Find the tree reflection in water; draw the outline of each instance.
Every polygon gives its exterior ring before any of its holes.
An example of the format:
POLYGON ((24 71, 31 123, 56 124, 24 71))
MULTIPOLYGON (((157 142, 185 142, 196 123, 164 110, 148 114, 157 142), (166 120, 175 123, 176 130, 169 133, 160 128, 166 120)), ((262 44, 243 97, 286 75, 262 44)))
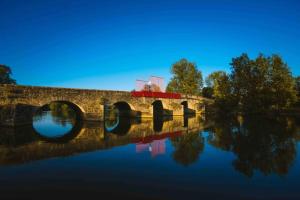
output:
POLYGON ((45 116, 50 114, 52 118, 52 120, 55 124, 59 124, 63 126, 66 126, 67 123, 71 123, 73 126, 75 125, 77 116, 75 111, 68 105, 64 103, 58 102, 53 102, 44 106, 35 113, 34 117, 34 121, 36 121, 43 120, 43 119, 45 116))
POLYGON ((198 132, 192 132, 194 133, 189 132, 189 133, 184 134, 180 137, 170 138, 172 144, 174 148, 174 151, 172 155, 173 159, 178 163, 183 164, 181 165, 187 166, 191 164, 196 162, 198 159, 200 154, 203 152, 204 148, 204 137, 198 132))
POLYGON ((296 142, 297 130, 295 121, 291 118, 283 116, 275 116, 271 117, 263 116, 250 116, 246 117, 239 117, 238 119, 224 120, 217 120, 215 125, 210 129, 211 135, 208 139, 209 143, 216 147, 226 151, 231 151, 238 157, 232 162, 235 169, 249 177, 253 176, 255 170, 258 170, 265 175, 269 175, 274 173, 281 176, 287 174, 296 156, 296 142))
MULTIPOLYGON (((74 140, 69 140, 77 134, 71 134, 64 140, 64 148, 69 145, 73 152, 78 152, 99 149, 105 149, 128 144, 139 144, 141 147, 150 146, 159 141, 158 147, 162 147, 161 149, 157 148, 159 153, 170 153, 175 162, 184 166, 189 166, 198 162, 200 156, 203 152, 206 142, 214 147, 228 152, 232 152, 235 156, 232 162, 234 169, 249 177, 253 176, 255 172, 259 171, 266 175, 276 174, 282 176, 287 174, 296 158, 297 142, 300 138, 298 132, 297 125, 300 121, 299 118, 282 116, 260 116, 234 117, 210 118, 210 120, 216 122, 210 128, 206 128, 207 136, 202 134, 203 126, 201 129, 200 124, 210 124, 201 120, 201 118, 186 118, 185 123, 183 118, 170 120, 165 118, 156 118, 152 120, 142 122, 136 119, 126 118, 120 118, 116 110, 111 110, 113 113, 106 113, 107 119, 104 124, 100 123, 95 126, 85 126, 82 131, 81 137, 74 140), (172 150, 168 152, 168 145, 172 144, 172 150), (165 138, 169 138, 170 143, 166 142, 165 138), (78 150, 80 145, 85 150, 78 150), (184 124, 189 124, 185 128, 184 124)), ((63 125, 63 121, 74 120, 70 122, 75 124, 76 120, 72 111, 65 110, 64 106, 51 108, 51 114, 56 122, 63 125), (58 117, 63 120, 57 121, 58 117)), ((12 139, 2 136, 3 143, 12 143, 12 139)), ((30 137, 37 141, 42 138, 29 134, 30 137)), ((46 152, 43 156, 47 157, 49 153, 45 150, 46 148, 53 149, 46 145, 44 151, 46 152)), ((36 145, 35 148, 41 148, 43 145, 36 145)), ((19 154, 29 151, 20 150, 19 154)), ((56 131, 56 126, 54 130, 48 127, 47 129, 56 131)), ((61 155, 58 150, 55 155, 61 155)), ((76 129, 73 128, 69 133, 76 129)), ((43 152, 41 150, 34 152, 43 152)), ((18 133, 20 137, 20 131, 18 133)))

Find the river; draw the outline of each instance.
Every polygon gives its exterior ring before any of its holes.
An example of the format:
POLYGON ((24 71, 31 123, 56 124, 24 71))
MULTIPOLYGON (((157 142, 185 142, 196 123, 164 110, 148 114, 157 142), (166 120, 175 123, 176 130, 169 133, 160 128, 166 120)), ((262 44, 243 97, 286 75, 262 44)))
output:
POLYGON ((300 199, 300 158, 299 154, 300 122, 298 117, 276 116, 269 117, 261 116, 242 117, 210 120, 202 116, 178 117, 167 117, 155 119, 132 119, 117 117, 104 123, 96 122, 83 122, 67 115, 54 113, 46 110, 35 117, 32 125, 13 128, 0 128, 0 189, 1 199, 55 199, 60 198, 81 199, 93 196, 116 198, 147 199, 293 199, 300 199))

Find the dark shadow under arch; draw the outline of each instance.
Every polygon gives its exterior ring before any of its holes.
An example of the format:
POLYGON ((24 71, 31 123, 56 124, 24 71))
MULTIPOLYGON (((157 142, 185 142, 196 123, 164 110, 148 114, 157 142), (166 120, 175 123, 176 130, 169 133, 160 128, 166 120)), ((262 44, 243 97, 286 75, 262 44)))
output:
POLYGON ((73 103, 68 101, 52 101, 40 107, 35 111, 35 113, 39 111, 40 110, 48 109, 50 104, 53 103, 60 103, 68 105, 75 113, 76 114, 76 118, 77 122, 79 120, 83 120, 84 118, 84 114, 80 107, 73 103))
POLYGON ((132 110, 130 106, 127 102, 123 101, 119 101, 121 102, 117 102, 113 104, 116 109, 118 109, 119 118, 120 117, 129 117, 131 116, 131 112, 132 110))
POLYGON ((163 116, 164 114, 164 110, 163 105, 161 100, 157 100, 152 103, 153 109, 153 118, 158 118, 163 116))
POLYGON ((131 122, 130 118, 126 117, 121 117, 119 116, 114 124, 109 126, 107 124, 108 121, 106 121, 104 125, 105 131, 105 132, 112 133, 118 135, 126 135, 129 131, 131 127, 131 122))
POLYGON ((196 113, 195 110, 189 108, 188 105, 188 101, 183 101, 184 102, 181 102, 182 107, 183 105, 183 114, 184 116, 187 115, 195 116, 196 113))
POLYGON ((164 122, 173 120, 173 116, 169 116, 171 115, 167 116, 158 116, 154 118, 153 119, 153 128, 154 132, 160 132, 162 131, 164 122))

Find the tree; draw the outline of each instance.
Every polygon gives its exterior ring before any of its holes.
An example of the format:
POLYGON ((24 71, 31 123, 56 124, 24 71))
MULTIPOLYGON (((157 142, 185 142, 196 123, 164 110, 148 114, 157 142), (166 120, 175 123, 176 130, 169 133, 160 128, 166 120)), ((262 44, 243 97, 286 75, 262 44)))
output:
POLYGON ((206 84, 213 89, 213 97, 219 99, 224 99, 231 95, 231 85, 229 77, 225 72, 221 71, 216 71, 218 72, 214 72, 209 75, 206 80, 206 84))
POLYGON ((190 95, 199 95, 203 86, 203 82, 202 75, 201 71, 198 70, 196 64, 190 62, 186 59, 181 59, 181 60, 177 62, 172 65, 171 72, 173 76, 167 86, 166 90, 169 92, 175 92, 190 95))
POLYGON ((7 65, 0 64, 0 84, 16 84, 16 81, 10 77, 12 73, 10 67, 6 66, 7 65))
POLYGON ((237 102, 232 90, 232 82, 229 75, 228 75, 223 71, 217 71, 212 73, 206 78, 206 82, 207 86, 212 88, 212 96, 215 100, 215 104, 219 111, 227 113, 231 113, 234 108, 235 107, 236 107, 237 102))
POLYGON ((241 109, 246 112, 253 112, 271 110, 273 109, 278 110, 290 107, 296 100, 296 96, 295 83, 288 66, 283 61, 281 57, 277 55, 273 55, 270 57, 266 57, 261 54, 254 60, 250 59, 247 54, 243 54, 239 57, 233 58, 231 63, 232 69, 230 77, 232 82, 232 90, 234 95, 237 99, 241 109))
POLYGON ((272 106, 276 109, 287 108, 294 104, 296 102, 297 98, 297 92, 295 89, 295 83, 291 73, 287 64, 283 62, 282 58, 277 55, 273 55, 269 58, 270 62, 270 67, 272 72, 270 77, 271 81, 271 87, 272 85, 270 92, 272 95, 272 106))
POLYGON ((300 106, 300 76, 298 76, 294 78, 295 80, 295 87, 297 94, 297 106, 300 106))
POLYGON ((211 87, 203 87, 202 92, 202 96, 208 98, 213 98, 213 88, 211 87))
POLYGON ((295 84, 296 87, 296 91, 297 89, 298 94, 300 94, 300 76, 296 76, 298 77, 295 77, 295 81, 296 85, 295 84))

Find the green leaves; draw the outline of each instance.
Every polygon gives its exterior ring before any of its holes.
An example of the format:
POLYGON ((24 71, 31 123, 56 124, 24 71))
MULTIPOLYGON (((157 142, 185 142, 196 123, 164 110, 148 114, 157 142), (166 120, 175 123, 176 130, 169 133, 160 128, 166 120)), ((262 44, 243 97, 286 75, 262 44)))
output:
POLYGON ((199 95, 203 86, 203 82, 202 75, 201 71, 198 70, 196 65, 195 64, 190 62, 186 59, 181 59, 181 60, 177 62, 172 65, 171 72, 173 75, 170 82, 169 83, 166 90, 169 92, 174 92, 191 95, 199 95))
MULTIPOLYGON (((272 110, 280 110, 287 109, 294 105, 297 100, 297 93, 300 98, 300 76, 294 79, 288 66, 279 55, 265 56, 263 54, 259 54, 255 59, 251 59, 245 53, 240 56, 232 59, 231 66, 231 73, 229 74, 223 71, 216 71, 209 75, 206 80, 206 86, 202 91, 202 95, 209 97, 213 97, 217 106, 227 112, 241 111, 247 113, 264 112, 272 110)), ((201 72, 197 70, 196 64, 190 62, 186 59, 181 59, 181 60, 173 64, 171 70, 173 76, 167 87, 167 91, 172 92, 176 92, 191 95, 199 95, 203 85, 202 75, 201 72)))
POLYGON ((10 67, 9 67, 5 65, 0 64, 0 84, 16 84, 16 81, 10 77, 11 75, 11 71, 10 67))
POLYGON ((216 98, 226 98, 231 92, 231 84, 229 78, 229 76, 223 71, 218 71, 211 73, 206 79, 206 84, 213 89, 213 97, 216 98))
POLYGON ((250 60, 247 54, 243 54, 239 57, 232 59, 231 67, 232 65, 231 77, 233 93, 237 97, 241 110, 247 112, 256 112, 271 110, 279 110, 289 108, 296 100, 296 92, 293 78, 288 66, 285 64, 280 56, 274 55, 267 57, 261 54, 256 59, 250 60))

